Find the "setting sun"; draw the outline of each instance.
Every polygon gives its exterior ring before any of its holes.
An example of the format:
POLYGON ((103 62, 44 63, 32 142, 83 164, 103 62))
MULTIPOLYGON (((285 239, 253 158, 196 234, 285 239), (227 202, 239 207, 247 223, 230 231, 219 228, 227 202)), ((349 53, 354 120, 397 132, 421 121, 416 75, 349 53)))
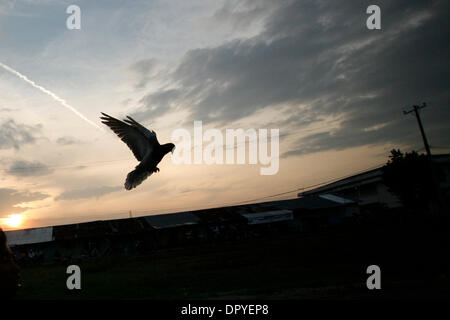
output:
POLYGON ((4 223, 8 226, 12 228, 16 228, 20 226, 21 226, 22 223, 24 218, 23 215, 19 214, 11 214, 6 218, 4 219, 4 223))

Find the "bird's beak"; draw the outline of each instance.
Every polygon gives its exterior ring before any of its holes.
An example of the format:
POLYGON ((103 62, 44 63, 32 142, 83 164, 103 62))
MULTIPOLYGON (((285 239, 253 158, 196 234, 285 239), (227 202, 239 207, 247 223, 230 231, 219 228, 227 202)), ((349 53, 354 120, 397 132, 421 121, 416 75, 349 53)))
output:
POLYGON ((172 155, 176 147, 174 146, 171 151, 172 155))

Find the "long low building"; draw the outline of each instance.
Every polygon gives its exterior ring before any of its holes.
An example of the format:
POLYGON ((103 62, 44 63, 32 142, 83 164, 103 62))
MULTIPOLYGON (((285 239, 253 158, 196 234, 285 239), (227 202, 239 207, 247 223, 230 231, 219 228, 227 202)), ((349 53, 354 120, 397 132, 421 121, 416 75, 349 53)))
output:
POLYGON ((271 235, 288 231, 314 231, 326 229, 328 225, 335 224, 358 213, 357 205, 355 201, 331 195, 322 195, 295 199, 200 210, 148 216, 115 220, 97 221, 41 228, 7 231, 8 244, 25 257, 29 248, 44 253, 44 260, 55 259, 64 261, 105 255, 141 252, 145 252, 154 249, 188 245, 198 243, 216 241, 237 241, 249 237, 271 235))

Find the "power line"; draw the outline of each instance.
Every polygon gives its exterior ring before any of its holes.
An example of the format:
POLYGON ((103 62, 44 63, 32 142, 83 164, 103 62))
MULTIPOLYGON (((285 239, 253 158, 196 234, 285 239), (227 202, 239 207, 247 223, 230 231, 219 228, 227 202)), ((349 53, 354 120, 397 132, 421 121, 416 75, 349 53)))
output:
MULTIPOLYGON (((230 203, 214 204, 205 208, 191 207, 183 207, 163 209, 156 209, 152 210, 142 209, 131 210, 134 213, 138 213, 140 218, 146 214, 159 214, 163 211, 171 213, 187 211, 203 210, 216 208, 227 207, 243 204, 249 204, 249 202, 254 202, 283 195, 289 194, 291 193, 309 189, 344 179, 361 173, 381 167, 384 163, 378 165, 343 176, 331 179, 304 187, 300 187, 287 191, 248 200, 230 203), (178 209, 184 211, 177 211, 178 209)), ((55 218, 31 219, 34 221, 63 221, 72 220, 73 221, 68 223, 70 224, 87 222, 87 221, 75 222, 73 220, 82 220, 89 219, 88 221, 93 221, 92 219, 100 219, 107 216, 109 221, 113 217, 118 216, 118 219, 125 218, 130 218, 130 210, 128 210, 118 211, 111 213, 97 214, 93 216, 75 216, 65 215, 65 217, 61 219, 55 218)))
POLYGON ((291 193, 300 191, 302 189, 297 188, 296 189, 272 195, 270 195, 263 197, 249 200, 237 202, 226 205, 228 206, 232 206, 236 205, 245 204, 251 202, 253 202, 266 199, 291 193))
MULTIPOLYGON (((294 189, 279 193, 277 193, 252 199, 241 201, 229 203, 216 204, 212 206, 212 208, 217 207, 226 207, 258 201, 295 192, 307 190, 316 187, 341 180, 341 179, 345 179, 364 172, 378 168, 379 168, 385 164, 382 163, 350 174, 331 179, 304 187, 298 187, 294 189)), ((190 208, 182 207, 166 209, 163 211, 180 209, 183 210, 192 210, 198 207, 188 207, 190 208)), ((144 209, 138 210, 133 210, 133 212, 151 213, 153 211, 144 209)))
POLYGON ((381 167, 381 166, 385 164, 383 163, 357 172, 349 175, 339 177, 324 181, 323 182, 303 187, 298 188, 284 192, 270 195, 262 197, 244 201, 242 201, 230 204, 229 206, 247 203, 250 202, 258 201, 263 200, 268 198, 272 198, 278 196, 295 192, 300 191, 308 190, 309 189, 338 181, 361 173, 381 167))
MULTIPOLYGON (((269 195, 237 202, 217 204, 213 205, 213 207, 226 207, 258 201, 295 192, 307 190, 316 187, 341 180, 341 179, 345 179, 364 172, 378 168, 384 165, 385 164, 379 164, 347 175, 331 179, 304 187, 299 187, 284 192, 272 194, 269 195)), ((191 210, 191 208, 197 208, 195 207, 188 208, 184 207, 177 207, 179 208, 164 209, 164 211, 171 210, 181 209, 182 210, 191 210)), ((133 210, 133 212, 145 212, 150 213, 150 210, 140 209, 142 210, 133 210)))

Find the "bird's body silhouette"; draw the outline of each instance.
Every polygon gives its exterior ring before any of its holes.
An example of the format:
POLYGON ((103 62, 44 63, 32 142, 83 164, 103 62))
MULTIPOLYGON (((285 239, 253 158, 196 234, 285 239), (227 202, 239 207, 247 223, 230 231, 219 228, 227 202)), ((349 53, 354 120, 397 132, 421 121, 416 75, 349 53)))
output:
POLYGON ((155 172, 159 172, 158 164, 166 154, 173 151, 175 147, 174 143, 169 143, 161 145, 158 141, 155 132, 146 128, 130 117, 121 121, 106 114, 102 113, 101 121, 105 124, 120 137, 122 141, 126 143, 133 153, 136 158, 140 162, 133 171, 129 172, 124 185, 126 190, 131 190, 139 185, 149 176, 155 172))

